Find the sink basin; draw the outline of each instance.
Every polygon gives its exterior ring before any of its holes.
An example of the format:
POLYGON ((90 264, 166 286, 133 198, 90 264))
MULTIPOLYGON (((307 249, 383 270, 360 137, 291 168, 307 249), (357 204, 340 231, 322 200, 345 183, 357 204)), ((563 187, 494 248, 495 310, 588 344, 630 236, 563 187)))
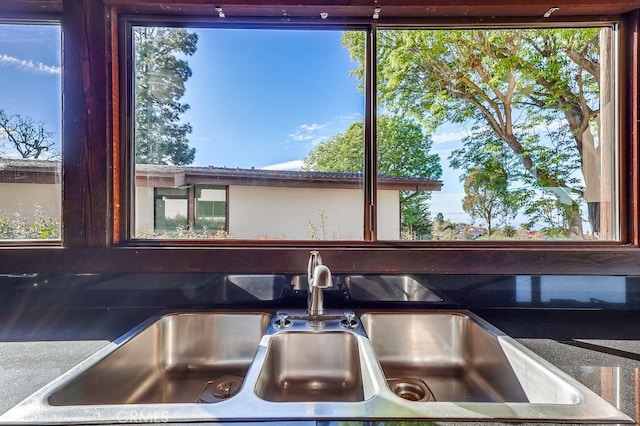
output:
POLYGON ((364 396, 358 343, 355 335, 341 332, 320 332, 314 333, 302 332, 290 333, 284 332, 273 337, 270 341, 262 368, 255 387, 256 396, 266 400, 279 402, 292 401, 336 401, 351 402, 364 400, 364 396))
POLYGON ((356 421, 478 421, 576 423, 632 423, 631 419, 590 390, 469 311, 363 312, 359 314, 328 309, 322 317, 289 310, 273 314, 256 312, 186 312, 161 315, 148 320, 25 399, 0 417, 1 424, 84 424, 218 422, 225 423, 356 421))
POLYGON ((240 388, 270 319, 270 315, 260 313, 238 314, 210 313, 184 313, 164 316, 146 327, 139 333, 126 337, 127 341, 116 350, 54 392, 47 400, 53 406, 70 405, 174 403, 189 402, 217 402, 233 396, 240 388))
POLYGON ((369 337, 391 390, 401 398, 416 401, 464 402, 509 402, 563 404, 577 404, 580 400, 579 392, 560 378, 552 374, 539 363, 525 356, 503 342, 499 335, 477 320, 463 313, 374 313, 362 315, 361 321, 369 337))

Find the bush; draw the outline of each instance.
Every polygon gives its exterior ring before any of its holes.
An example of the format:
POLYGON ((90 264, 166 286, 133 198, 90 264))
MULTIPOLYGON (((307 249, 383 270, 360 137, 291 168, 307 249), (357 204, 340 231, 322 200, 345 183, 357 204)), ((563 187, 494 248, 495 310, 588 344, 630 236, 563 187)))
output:
POLYGON ((12 240, 33 239, 40 240, 44 239, 51 240, 60 239, 61 235, 61 220, 57 219, 46 217, 40 206, 36 204, 34 207, 34 219, 32 223, 28 222, 26 217, 17 213, 9 216, 0 213, 0 239, 5 240, 12 240))

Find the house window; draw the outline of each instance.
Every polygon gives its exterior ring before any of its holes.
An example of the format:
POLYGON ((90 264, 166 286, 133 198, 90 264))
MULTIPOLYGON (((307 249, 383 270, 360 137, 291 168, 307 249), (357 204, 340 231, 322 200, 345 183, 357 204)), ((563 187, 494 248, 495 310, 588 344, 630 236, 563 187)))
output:
POLYGON ((152 229, 162 237, 162 233, 174 233, 185 232, 189 230, 188 211, 188 192, 187 188, 154 188, 154 209, 153 213, 154 225, 152 229))
POLYGON ((61 27, 56 24, 38 24, 0 23, 0 241, 21 240, 60 240, 61 230, 61 61, 61 27))
MULTIPOLYGON (((226 187, 225 226, 220 238, 254 240, 411 240, 620 241, 618 146, 617 26, 609 22, 595 26, 444 28, 365 26, 359 29, 253 29, 132 26, 134 143, 136 174, 148 167, 163 167, 176 188, 193 177, 207 183, 226 187), (367 47, 368 35, 374 35, 376 43, 367 47)), ((221 201, 203 199, 194 206, 193 226, 221 217, 221 201)))
POLYGON ((218 185, 196 185, 195 190, 195 228, 205 232, 209 231, 214 238, 222 238, 227 236, 226 232, 228 220, 227 217, 227 187, 218 185))
POLYGON ((142 238, 224 238, 227 224, 227 188, 223 186, 194 184, 185 187, 171 188, 164 187, 146 188, 138 188, 138 203, 137 210, 139 217, 138 222, 141 226, 138 235, 142 238), (144 201, 146 195, 153 192, 153 204, 144 201))

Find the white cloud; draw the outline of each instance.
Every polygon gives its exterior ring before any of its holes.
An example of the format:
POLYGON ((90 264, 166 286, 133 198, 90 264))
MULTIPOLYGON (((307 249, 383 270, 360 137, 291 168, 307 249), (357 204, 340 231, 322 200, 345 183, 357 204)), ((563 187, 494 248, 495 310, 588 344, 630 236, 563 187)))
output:
POLYGON ((313 124, 302 124, 296 128, 294 132, 289 134, 287 139, 291 141, 298 142, 304 142, 315 141, 319 138, 326 138, 323 131, 327 128, 328 124, 319 124, 315 123, 313 124))
POLYGON ((448 143, 451 142, 457 142, 468 136, 469 136, 469 132, 465 130, 455 131, 445 133, 437 134, 437 133, 432 136, 432 140, 435 145, 448 143))
POLYGON ((346 123, 351 124, 355 122, 363 120, 362 119, 362 114, 360 113, 354 113, 350 114, 337 116, 335 121, 341 124, 345 124, 346 123))
POLYGON ((12 66, 20 69, 29 71, 37 73, 41 73, 53 75, 61 75, 61 67, 52 66, 44 64, 40 62, 35 62, 31 60, 27 60, 21 59, 4 54, 0 54, 0 66, 12 66))
POLYGON ((294 160, 290 161, 261 167, 261 169, 266 170, 281 170, 296 171, 300 170, 303 164, 302 160, 294 160))
POLYGON ((311 145, 316 145, 330 138, 326 135, 326 131, 329 125, 328 123, 322 124, 312 123, 314 124, 303 124, 297 127, 293 133, 289 134, 287 140, 295 142, 309 142, 313 144, 311 145))
POLYGON ((327 124, 314 124, 306 125, 308 124, 304 124, 300 126, 299 125, 299 129, 303 131, 309 132, 313 132, 321 130, 327 127, 327 124))
POLYGON ((317 123, 299 125, 295 130, 287 136, 287 142, 305 142, 309 147, 313 147, 321 143, 326 141, 338 133, 344 132, 347 126, 357 121, 361 120, 361 113, 352 113, 354 114, 341 115, 333 117, 330 121, 321 124, 317 123))

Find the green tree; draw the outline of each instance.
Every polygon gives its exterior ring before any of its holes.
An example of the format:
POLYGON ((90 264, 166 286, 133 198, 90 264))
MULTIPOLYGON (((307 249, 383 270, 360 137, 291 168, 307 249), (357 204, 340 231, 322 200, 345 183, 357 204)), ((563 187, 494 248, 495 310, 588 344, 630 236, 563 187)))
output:
POLYGON ((496 222, 506 222, 516 216, 520 203, 521 198, 509 191, 507 175, 500 165, 493 163, 484 168, 476 167, 468 173, 464 183, 465 194, 462 204, 463 210, 468 213, 473 220, 479 219, 486 223, 488 236, 492 236, 496 222))
POLYGON ((442 212, 438 212, 440 213, 437 213, 435 218, 435 222, 437 225, 441 225, 444 224, 444 216, 442 212))
POLYGON ((52 133, 46 129, 44 122, 36 121, 29 117, 16 114, 8 114, 4 109, 0 109, 0 147, 3 153, 7 153, 18 154, 21 158, 44 159, 51 159, 58 156, 54 143, 51 139, 52 133))
POLYGON ((198 37, 196 33, 190 33, 183 29, 150 27, 138 27, 134 29, 135 47, 135 154, 137 163, 183 165, 192 163, 195 157, 195 148, 190 148, 187 135, 193 131, 190 124, 181 122, 182 114, 188 110, 189 105, 179 102, 185 92, 185 83, 193 73, 188 63, 183 57, 193 55, 197 48, 198 37))
MULTIPOLYGON (((440 179, 442 172, 439 155, 430 153, 432 143, 430 138, 424 134, 420 125, 411 120, 395 116, 382 116, 378 117, 377 129, 378 155, 378 171, 379 175, 414 177, 420 177, 430 179, 440 179)), ((362 122, 353 123, 343 134, 338 134, 326 141, 317 145, 303 161, 303 169, 311 171, 344 172, 362 172, 364 156, 364 127, 362 122)), ((432 225, 429 217, 428 202, 430 194, 423 191, 400 191, 401 221, 403 235, 415 238, 429 238, 432 225)))
MULTIPOLYGON (((584 188, 566 181, 563 177, 581 171, 588 187, 599 187, 598 182, 588 182, 593 177, 584 171, 588 153, 597 153, 600 145, 593 131, 599 117, 599 78, 600 36, 610 30, 590 29, 532 29, 528 30, 391 30, 378 32, 377 83, 379 100, 384 107, 397 114, 410 115, 421 121, 429 128, 434 129, 445 122, 464 123, 491 130, 512 156, 520 161, 529 181, 535 180, 538 188, 553 188, 553 194, 572 203, 564 210, 571 236, 582 237, 582 220, 578 206, 584 197, 584 188), (546 144, 547 138, 540 129, 541 123, 551 123, 563 120, 568 134, 573 138, 573 158, 579 159, 568 164, 555 164, 562 167, 562 173, 553 175, 545 162, 546 152, 555 148, 546 144)), ((363 37, 347 33, 342 41, 361 65, 353 74, 364 77, 363 37)), ((590 154, 590 160, 599 156, 590 154)))
POLYGON ((564 212, 566 206, 555 197, 545 194, 541 197, 537 198, 530 203, 526 210, 527 215, 530 217, 530 221, 526 224, 526 228, 530 229, 535 225, 540 226, 540 232, 547 238, 565 238, 569 237, 567 216, 564 212))
POLYGON ((315 146, 303 160, 302 169, 308 171, 318 171, 344 173, 349 173, 362 172, 364 167, 363 163, 364 159, 364 128, 362 122, 356 122, 347 128, 345 133, 335 135, 329 139, 315 146))

